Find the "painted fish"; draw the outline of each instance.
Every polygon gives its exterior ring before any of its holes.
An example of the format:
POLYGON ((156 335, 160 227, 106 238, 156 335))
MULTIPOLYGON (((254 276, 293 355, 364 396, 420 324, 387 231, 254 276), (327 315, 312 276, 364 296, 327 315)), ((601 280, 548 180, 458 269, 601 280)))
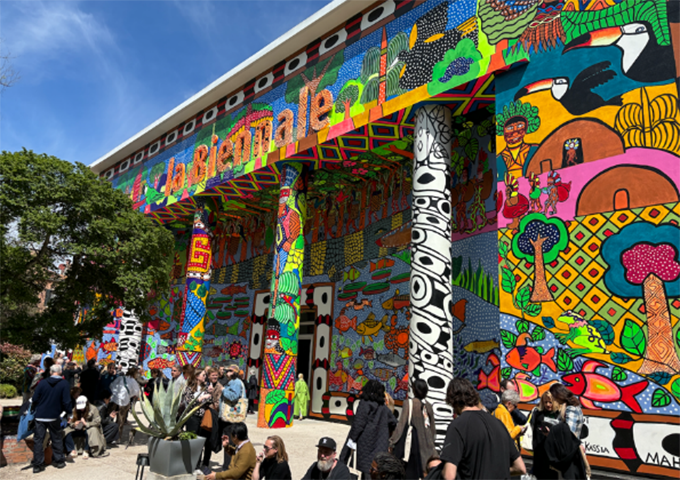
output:
POLYGON ((482 354, 486 353, 494 349, 500 348, 499 342, 492 340, 488 340, 486 341, 478 341, 472 342, 464 346, 464 350, 468 352, 472 352, 482 354))
POLYGON ((347 272, 343 272, 343 281, 354 281, 359 278, 361 274, 360 271, 353 267, 351 267, 347 272))
POLYGON ((407 362, 405 359, 393 353, 388 354, 377 354, 377 360, 385 364, 394 367, 404 366, 407 362))
POLYGON ((384 315, 380 322, 375 319, 375 313, 370 313, 366 320, 357 326, 355 330, 358 334, 362 336, 362 342, 363 344, 368 336, 371 341, 375 340, 373 339, 374 335, 375 337, 381 329, 387 332, 391 329, 388 323, 388 314, 384 315))
POLYGON ((540 354, 535 348, 526 345, 527 339, 532 339, 528 333, 522 333, 518 338, 515 347, 506 354, 506 362, 514 368, 527 372, 530 372, 537 376, 540 375, 540 368, 541 364, 547 365, 553 372, 557 371, 554 361, 555 350, 554 346, 544 354, 540 354))
POLYGON ((386 310, 392 310, 397 311, 404 308, 408 308, 410 305, 410 295, 408 294, 400 295, 398 289, 395 290, 395 295, 382 303, 382 307, 386 310))
POLYGON ((172 367, 174 364, 174 362, 168 360, 163 358, 156 358, 154 359, 149 361, 147 365, 149 369, 163 369, 172 367))
POLYGON ((352 308, 356 311, 362 310, 366 307, 372 307, 372 300, 366 299, 359 301, 355 299, 346 303, 346 308, 352 308))
POLYGON ((550 387, 553 383, 557 383, 557 381, 553 380, 539 386, 534 385, 529 379, 529 376, 523 373, 518 373, 512 381, 514 383, 516 390, 519 394, 521 402, 529 402, 541 397, 550 387))
POLYGON ((390 369, 386 369, 378 368, 379 369, 374 369, 372 373, 375 376, 381 380, 385 381, 389 379, 394 373, 394 371, 390 369))
POLYGON ((228 334, 233 335, 238 335, 239 329, 239 325, 238 323, 234 323, 234 324, 228 327, 227 332, 228 334))
POLYGON ((231 285, 220 290, 220 293, 224 295, 246 294, 247 293, 245 285, 241 286, 231 285))
POLYGON ((347 358, 351 358, 353 353, 351 349, 348 347, 342 348, 339 352, 340 357, 345 359, 347 358))
POLYGON ((566 387, 574 394, 579 396, 583 407, 590 409, 601 409, 592 403, 595 401, 606 403, 621 401, 631 409, 634 413, 642 413, 642 409, 634 396, 645 390, 649 383, 647 380, 621 387, 605 376, 596 373, 596 369, 600 367, 606 367, 606 365, 594 360, 588 360, 584 364, 580 373, 571 374, 563 376, 562 380, 566 387))
POLYGON ((493 370, 487 375, 481 368, 478 375, 479 383, 477 387, 478 391, 484 388, 488 388, 495 392, 500 392, 500 361, 496 354, 492 353, 488 357, 486 363, 494 366, 493 370))
POLYGON ((335 321, 335 327, 342 332, 346 332, 350 329, 357 329, 357 316, 350 320, 348 317, 343 314, 338 317, 335 321))
POLYGON ((117 342, 113 339, 112 339, 107 342, 102 342, 100 345, 100 350, 107 352, 114 352, 118 350, 118 346, 117 342))
POLYGON ((360 348, 359 356, 363 356, 366 360, 373 360, 375 357, 375 352, 373 348, 369 346, 364 349, 365 348, 361 347, 360 348))
POLYGON ((380 270, 392 267, 395 263, 394 260, 388 259, 389 258, 385 258, 381 259, 376 262, 371 261, 370 264, 370 272, 373 272, 377 270, 380 270))
POLYGON ((462 322, 465 322, 466 318, 466 309, 467 299, 461 299, 451 306, 451 311, 452 315, 462 322))

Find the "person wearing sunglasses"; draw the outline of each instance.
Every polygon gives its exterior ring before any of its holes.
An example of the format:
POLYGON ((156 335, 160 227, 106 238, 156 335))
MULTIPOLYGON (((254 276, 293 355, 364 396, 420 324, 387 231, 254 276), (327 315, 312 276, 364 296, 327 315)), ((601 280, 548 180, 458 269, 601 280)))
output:
POLYGON ((288 457, 283 440, 277 435, 267 437, 263 446, 263 451, 258 454, 257 458, 257 462, 252 475, 252 480, 291 480, 292 477, 288 462, 288 457))

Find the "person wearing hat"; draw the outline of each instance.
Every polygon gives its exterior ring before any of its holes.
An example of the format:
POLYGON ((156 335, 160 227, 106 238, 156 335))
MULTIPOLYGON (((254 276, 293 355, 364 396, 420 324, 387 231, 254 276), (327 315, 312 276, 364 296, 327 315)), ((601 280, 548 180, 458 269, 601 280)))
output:
POLYGON ((339 462, 337 456, 337 444, 331 437, 322 437, 317 444, 317 462, 313 463, 304 476, 302 480, 316 480, 327 479, 350 480, 350 473, 348 467, 343 462, 339 462))
POLYGON ((106 440, 103 433, 101 417, 97 408, 89 402, 86 396, 80 395, 76 400, 72 416, 69 420, 67 428, 64 431, 64 436, 72 434, 76 448, 77 454, 82 454, 83 458, 108 456, 106 449, 106 440))

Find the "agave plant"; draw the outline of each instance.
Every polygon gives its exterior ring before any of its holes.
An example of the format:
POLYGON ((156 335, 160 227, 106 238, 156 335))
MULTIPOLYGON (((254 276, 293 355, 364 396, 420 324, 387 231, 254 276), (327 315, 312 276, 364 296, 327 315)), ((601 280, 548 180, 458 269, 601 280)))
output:
POLYGON ((178 436, 183 426, 196 411, 202 407, 195 397, 179 416, 178 413, 180 402, 185 386, 181 388, 175 388, 171 385, 166 387, 160 382, 155 385, 153 399, 153 403, 144 395, 141 396, 142 411, 148 422, 147 426, 143 425, 136 413, 134 408, 130 409, 137 423, 137 430, 148 435, 166 440, 173 440, 178 436))

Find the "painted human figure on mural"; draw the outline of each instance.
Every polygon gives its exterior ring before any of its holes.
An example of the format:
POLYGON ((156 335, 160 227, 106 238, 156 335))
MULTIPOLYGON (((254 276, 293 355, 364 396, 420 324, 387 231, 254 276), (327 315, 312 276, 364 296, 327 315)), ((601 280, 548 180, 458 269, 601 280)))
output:
POLYGON ((547 181, 547 187, 543 189, 544 193, 548 194, 548 198, 546 201, 544 208, 544 212, 547 216, 549 208, 551 216, 557 214, 557 203, 567 201, 571 187, 571 182, 567 183, 562 182, 560 174, 553 170, 549 173, 547 181))
POLYGON ((540 186, 540 179, 535 173, 531 172, 529 177, 530 187, 530 191, 529 195, 530 201, 530 212, 539 212, 543 209, 540 198, 542 193, 540 186))
MULTIPOLYGON (((512 220, 510 224, 506 227, 514 231, 517 231, 519 226, 519 221, 523 215, 525 215, 529 209, 529 202, 526 197, 518 192, 519 187, 517 178, 506 172, 505 178, 506 192, 506 197, 502 212, 505 218, 512 220)), ((503 196, 499 193, 499 203, 503 201, 503 196)))
POLYGON ((455 223, 453 230, 458 233, 461 234, 468 230, 467 201, 469 199, 468 172, 466 168, 464 168, 461 174, 457 185, 452 192, 452 196, 456 196, 456 201, 454 206, 456 213, 455 223))
POLYGON ((506 172, 518 179, 524 175, 524 167, 539 145, 525 143, 525 136, 538 130, 540 123, 538 115, 538 108, 519 101, 515 101, 504 107, 501 113, 496 116, 497 128, 497 135, 504 137, 506 146, 499 154, 503 161, 502 166, 499 162, 499 176, 506 172))
POLYGON ((472 203, 469 212, 469 218, 471 219, 472 225, 471 229, 466 231, 468 233, 472 233, 485 227, 487 223, 485 202, 483 197, 484 185, 484 175, 482 165, 479 165, 477 175, 470 180, 469 188, 471 188, 473 192, 472 203))

